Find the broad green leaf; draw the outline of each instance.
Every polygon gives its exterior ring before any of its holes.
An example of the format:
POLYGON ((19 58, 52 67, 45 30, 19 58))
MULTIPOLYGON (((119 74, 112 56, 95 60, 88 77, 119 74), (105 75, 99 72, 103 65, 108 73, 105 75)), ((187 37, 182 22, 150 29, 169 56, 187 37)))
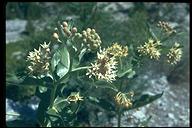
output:
POLYGON ((52 58, 51 63, 51 68, 54 73, 55 68, 58 64, 60 60, 61 56, 60 52, 59 51, 55 52, 55 53, 52 58))
POLYGON ((64 66, 63 64, 59 63, 57 66, 57 70, 56 71, 57 75, 61 78, 66 75, 69 70, 69 69, 64 66))
POLYGON ((69 70, 70 66, 70 58, 67 48, 64 47, 59 50, 60 56, 60 60, 57 64, 57 68, 56 71, 57 75, 61 78, 66 75, 69 70))
POLYGON ((162 96, 163 95, 163 91, 162 93, 154 95, 145 94, 140 97, 137 99, 133 101, 133 106, 129 109, 133 109, 141 107, 150 103, 156 100, 162 96))
POLYGON ((59 97, 59 96, 55 99, 53 107, 57 109, 55 110, 58 110, 60 113, 64 108, 65 107, 69 104, 68 103, 65 98, 59 97))
POLYGON ((58 113, 57 108, 56 110, 53 106, 53 108, 51 108, 46 112, 49 114, 55 116, 59 116, 58 113))
POLYGON ((54 108, 50 108, 46 113, 50 116, 50 120, 52 121, 56 121, 59 117, 60 119, 60 115, 59 115, 57 110, 53 107, 54 108))
POLYGON ((66 47, 64 47, 60 49, 61 61, 62 64, 68 69, 69 69, 70 63, 70 56, 68 51, 66 47))

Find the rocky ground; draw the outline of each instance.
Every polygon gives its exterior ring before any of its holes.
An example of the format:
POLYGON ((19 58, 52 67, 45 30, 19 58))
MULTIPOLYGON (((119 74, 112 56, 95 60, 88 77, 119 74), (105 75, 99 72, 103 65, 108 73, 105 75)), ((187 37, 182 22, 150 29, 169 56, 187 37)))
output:
MULTIPOLYGON (((141 122, 145 121, 149 116, 152 116, 148 124, 149 127, 189 127, 189 83, 185 83, 176 85, 171 85, 167 80, 166 76, 155 76, 149 73, 139 77, 139 79, 137 80, 143 81, 147 80, 147 84, 146 82, 144 86, 150 86, 147 91, 151 93, 152 94, 156 94, 161 92, 164 91, 164 93, 162 97, 152 103, 140 108, 139 110, 132 110, 128 112, 125 112, 123 117, 122 118, 122 126, 125 127, 136 127, 141 125, 140 121, 141 122)), ((116 116, 109 121, 105 120, 105 116, 102 112, 97 115, 100 116, 100 122, 98 122, 94 124, 91 125, 96 126, 112 126, 116 127, 117 125, 117 120, 116 116)))

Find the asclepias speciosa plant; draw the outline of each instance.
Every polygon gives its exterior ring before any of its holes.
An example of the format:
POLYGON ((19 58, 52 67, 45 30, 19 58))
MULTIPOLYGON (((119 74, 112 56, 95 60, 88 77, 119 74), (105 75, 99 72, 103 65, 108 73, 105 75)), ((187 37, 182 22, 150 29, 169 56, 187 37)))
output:
POLYGON ((35 94, 41 99, 37 111, 37 121, 38 125, 47 127, 56 126, 79 126, 80 122, 79 115, 80 111, 84 111, 88 105, 95 105, 107 112, 114 113, 117 117, 117 123, 120 128, 121 124, 121 117, 123 112, 141 107, 156 100, 162 96, 163 92, 155 95, 145 94, 137 92, 136 88, 134 88, 134 84, 129 85, 129 80, 136 79, 137 69, 144 59, 142 58, 147 58, 156 61, 160 61, 161 56, 165 57, 167 63, 171 65, 177 64, 181 59, 182 53, 182 47, 179 43, 175 42, 170 46, 165 45, 166 40, 176 35, 177 32, 166 22, 162 21, 158 22, 157 26, 153 26, 164 34, 164 38, 159 39, 157 35, 152 30, 152 26, 148 24, 148 32, 150 33, 151 37, 136 47, 132 45, 127 46, 117 42, 112 42, 110 46, 104 47, 102 45, 102 39, 94 28, 88 28, 79 32, 79 31, 74 25, 72 21, 65 21, 61 22, 58 22, 52 36, 52 41, 48 42, 43 42, 40 46, 29 53, 26 60, 28 64, 27 69, 28 75, 22 79, 16 79, 19 84, 38 86, 35 94))

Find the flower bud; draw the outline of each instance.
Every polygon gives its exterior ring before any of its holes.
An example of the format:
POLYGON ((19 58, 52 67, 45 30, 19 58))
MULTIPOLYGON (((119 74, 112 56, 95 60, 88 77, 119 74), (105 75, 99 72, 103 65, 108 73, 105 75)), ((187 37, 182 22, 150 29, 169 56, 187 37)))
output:
POLYGON ((58 34, 57 33, 53 33, 53 37, 57 39, 59 38, 58 34))
POLYGON ((69 36, 71 35, 71 33, 68 29, 67 27, 63 27, 65 28, 63 29, 66 35, 69 36))
POLYGON ((68 27, 68 25, 66 21, 63 22, 63 27, 68 27))
POLYGON ((91 29, 89 28, 87 28, 87 33, 90 33, 91 31, 91 29))
POLYGON ((94 33, 96 32, 95 29, 92 29, 91 32, 94 33))
POLYGON ((72 33, 76 33, 77 32, 77 28, 75 27, 73 27, 71 31, 72 33))

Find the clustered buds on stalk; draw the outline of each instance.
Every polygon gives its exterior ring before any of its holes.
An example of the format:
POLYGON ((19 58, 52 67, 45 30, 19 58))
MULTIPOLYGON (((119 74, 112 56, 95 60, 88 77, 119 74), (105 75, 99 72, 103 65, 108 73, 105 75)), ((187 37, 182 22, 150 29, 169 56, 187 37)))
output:
POLYGON ((31 65, 28 66, 29 72, 31 74, 40 75, 48 73, 50 65, 50 58, 51 60, 50 53, 50 49, 49 47, 50 43, 48 44, 47 45, 45 41, 44 44, 40 44, 40 46, 38 50, 34 49, 34 51, 28 53, 30 54, 27 57, 27 61, 29 61, 31 65))
POLYGON ((84 43, 85 48, 86 46, 88 50, 93 51, 99 48, 102 42, 101 41, 100 36, 96 33, 95 29, 93 29, 87 28, 87 29, 82 31, 82 33, 76 33, 74 39, 79 41, 79 43, 81 39, 82 43, 83 45, 84 43))
POLYGON ((82 95, 81 97, 79 93, 80 92, 72 92, 67 98, 67 102, 70 103, 71 102, 75 102, 76 103, 78 101, 82 101, 83 99, 82 95))
POLYGON ((65 34, 69 37, 73 35, 77 32, 77 28, 76 27, 70 28, 67 22, 65 20, 61 26, 62 27, 65 34))
POLYGON ((150 56, 151 59, 153 59, 153 58, 158 60, 160 58, 161 52, 160 54, 161 49, 157 48, 161 45, 160 41, 156 41, 152 39, 149 39, 147 43, 146 41, 145 44, 138 47, 137 48, 139 53, 142 53, 139 55, 146 55, 150 56))
POLYGON ((178 63, 181 59, 182 53, 181 47, 180 49, 180 44, 176 42, 175 42, 174 46, 170 49, 168 54, 167 55, 168 59, 167 62, 173 65, 173 64, 177 64, 177 61, 178 63))
POLYGON ((131 101, 134 94, 133 92, 129 92, 128 94, 120 92, 118 92, 114 98, 117 104, 123 107, 130 108, 132 105, 132 101, 131 101))
POLYGON ((173 29, 168 22, 163 21, 159 21, 157 24, 157 26, 161 28, 166 32, 170 34, 172 33, 176 33, 176 30, 173 29))

